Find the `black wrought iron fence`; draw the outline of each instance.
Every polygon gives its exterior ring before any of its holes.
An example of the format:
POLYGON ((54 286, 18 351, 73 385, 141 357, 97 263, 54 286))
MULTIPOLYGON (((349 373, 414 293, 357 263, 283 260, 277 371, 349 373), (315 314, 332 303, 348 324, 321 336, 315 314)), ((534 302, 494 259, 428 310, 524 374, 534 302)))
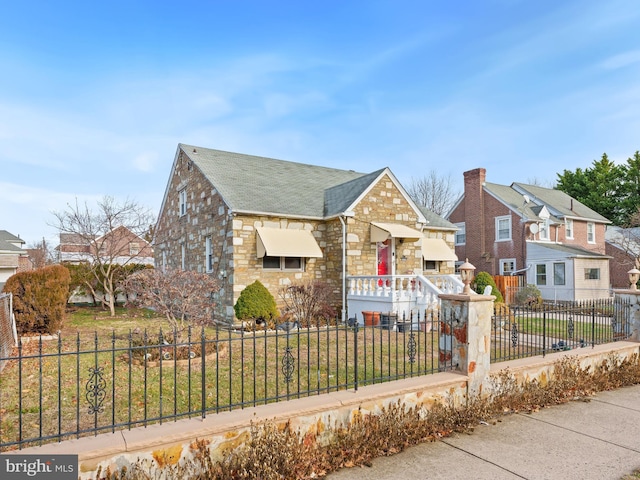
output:
POLYGON ((133 331, 122 334, 114 332, 107 338, 100 336, 46 339, 40 337, 21 342, 13 354, 0 360, 7 363, 0 376, 0 451, 169 421, 313 395, 451 369, 451 361, 440 361, 438 349, 439 318, 405 319, 390 324, 373 326, 346 325, 249 331, 241 330, 190 330, 181 336, 174 332, 133 331))
POLYGON ((616 297, 607 299, 547 304, 536 306, 514 306, 496 313, 493 318, 491 350, 491 361, 495 362, 538 355, 545 355, 550 352, 577 349, 627 339, 631 335, 630 303, 622 298, 616 297))

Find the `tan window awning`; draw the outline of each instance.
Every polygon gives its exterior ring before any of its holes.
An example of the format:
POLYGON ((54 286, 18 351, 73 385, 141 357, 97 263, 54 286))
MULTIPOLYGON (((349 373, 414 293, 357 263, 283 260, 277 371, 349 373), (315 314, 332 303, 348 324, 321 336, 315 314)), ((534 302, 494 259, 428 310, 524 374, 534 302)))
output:
POLYGON ((438 239, 424 238, 422 241, 422 253, 424 260, 435 261, 457 261, 458 259, 455 253, 446 243, 443 239, 438 239))
POLYGON ((257 227, 257 255, 259 259, 265 256, 286 257, 322 258, 323 254, 311 232, 306 230, 292 229, 284 229, 261 227, 257 227))
POLYGON ((419 231, 402 224, 375 222, 371 222, 371 243, 382 242, 390 238, 400 238, 414 242, 422 238, 422 233, 419 231))

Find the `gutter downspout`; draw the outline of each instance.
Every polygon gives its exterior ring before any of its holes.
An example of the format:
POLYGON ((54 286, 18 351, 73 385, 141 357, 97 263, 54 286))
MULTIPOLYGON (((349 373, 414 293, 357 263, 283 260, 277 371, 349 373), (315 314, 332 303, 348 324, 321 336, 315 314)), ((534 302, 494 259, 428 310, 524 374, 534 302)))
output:
POLYGON ((342 225, 342 304, 341 319, 343 324, 347 323, 346 322, 346 223, 343 216, 339 216, 340 221, 342 225))

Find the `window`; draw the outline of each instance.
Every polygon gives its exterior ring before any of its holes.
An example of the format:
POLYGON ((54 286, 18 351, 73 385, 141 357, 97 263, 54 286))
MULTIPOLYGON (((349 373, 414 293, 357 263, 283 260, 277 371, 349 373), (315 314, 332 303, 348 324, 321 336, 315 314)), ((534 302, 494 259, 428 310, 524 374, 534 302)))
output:
POLYGON ((600 269, 598 268, 585 268, 584 273, 585 271, 585 280, 599 280, 600 278, 600 269))
POLYGON ((187 195, 186 188, 183 188, 183 189, 179 191, 179 206, 180 216, 184 216, 186 214, 187 204, 187 195))
POLYGON ((466 226, 464 222, 460 223, 455 224, 459 229, 460 230, 456 231, 455 238, 455 245, 465 245, 466 241, 466 226))
POLYGON ((595 243, 595 224, 592 222, 588 222, 587 225, 587 242, 590 243, 595 243))
POLYGON ((129 254, 132 256, 138 255, 140 251, 140 248, 138 243, 130 243, 129 246, 129 254))
POLYGON ((212 244, 212 240, 211 236, 207 236, 205 240, 205 264, 206 272, 213 272, 213 259, 212 244))
POLYGON ((304 262, 302 257, 285 257, 263 256, 263 269, 268 270, 294 270, 299 271, 304 269, 304 262))
POLYGON ((546 285, 546 265, 544 264, 540 264, 536 265, 536 285, 546 285))
POLYGON ((514 259, 501 259, 500 262, 500 275, 509 275, 515 271, 516 269, 516 260, 514 259))
POLYGON ((567 239, 573 239, 573 220, 571 219, 565 219, 565 235, 567 239))
POLYGON ((167 266, 167 258, 166 251, 163 250, 162 253, 162 271, 163 273, 166 272, 167 266))
POLYGON ((461 264, 462 266, 464 262, 462 261, 456 261, 455 264, 455 272, 456 274, 460 274, 460 270, 461 264))
POLYGON ((186 247, 184 243, 182 244, 181 245, 181 269, 184 270, 185 270, 186 262, 186 247))
POLYGON ((511 240, 511 216, 504 216, 502 217, 496 217, 495 222, 496 234, 496 241, 504 241, 511 240))
POLYGON ((566 284, 565 275, 565 264, 563 263, 555 263, 553 264, 554 274, 554 285, 564 285, 566 284))
POLYGON ((538 224, 540 228, 539 233, 539 239, 542 240, 549 240, 549 232, 550 228, 549 221, 548 219, 538 224))
POLYGON ((439 266, 440 262, 439 261, 431 260, 425 260, 424 263, 424 270, 427 271, 435 271, 435 272, 439 271, 439 266))

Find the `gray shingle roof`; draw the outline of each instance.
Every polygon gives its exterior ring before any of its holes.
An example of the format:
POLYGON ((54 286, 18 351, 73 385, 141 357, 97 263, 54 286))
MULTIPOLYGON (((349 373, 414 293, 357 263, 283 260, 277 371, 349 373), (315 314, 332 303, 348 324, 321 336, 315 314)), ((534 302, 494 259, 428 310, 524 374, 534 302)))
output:
POLYGON ((22 239, 16 236, 5 230, 0 230, 0 251, 21 252, 26 253, 23 249, 13 244, 15 242, 25 243, 22 239))
POLYGON ((527 193, 532 200, 544 203, 547 207, 552 215, 562 218, 567 217, 577 217, 598 222, 611 223, 608 219, 583 204, 566 193, 556 189, 546 188, 538 186, 519 183, 513 183, 514 188, 521 190, 527 193))
POLYGON ((369 174, 291 162, 269 158, 209 149, 190 145, 180 144, 179 146, 216 188, 232 210, 240 212, 265 213, 315 218, 322 218, 341 212, 366 189, 382 170, 369 174))
POLYGON ((418 206, 425 217, 428 223, 428 227, 435 228, 439 228, 453 230, 458 230, 457 226, 423 206, 418 206))
POLYGON ((542 248, 547 248, 553 250, 559 251, 565 254, 569 257, 594 258, 611 258, 606 255, 601 254, 597 252, 591 251, 580 247, 561 244, 547 243, 535 242, 536 245, 542 248))
POLYGON ((556 221, 569 217, 605 223, 610 223, 608 219, 599 214, 560 190, 519 183, 514 183, 508 186, 485 182, 485 189, 490 193, 504 202, 514 210, 520 212, 527 220, 539 221, 540 206, 545 205, 556 221), (523 194, 527 195, 531 201, 525 204, 523 194))

